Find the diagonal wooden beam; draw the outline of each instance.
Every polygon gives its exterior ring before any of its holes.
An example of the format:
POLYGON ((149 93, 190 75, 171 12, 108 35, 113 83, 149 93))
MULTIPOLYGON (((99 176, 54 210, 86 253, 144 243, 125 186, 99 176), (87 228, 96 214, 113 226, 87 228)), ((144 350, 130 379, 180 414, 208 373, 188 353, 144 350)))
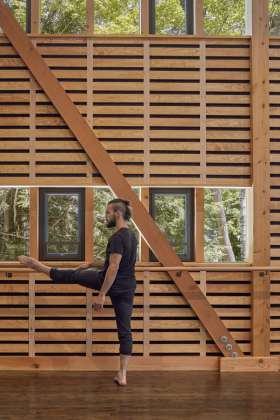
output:
MULTIPOLYGON (((165 266, 183 266, 182 262, 173 249, 164 235, 138 198, 121 172, 96 137, 91 128, 65 92, 25 33, 15 19, 9 8, 0 0, 0 25, 11 43, 53 104, 84 149, 107 183, 117 196, 130 200, 134 211, 134 221, 159 260, 165 266)), ((221 351, 226 356, 243 356, 241 350, 191 276, 188 272, 174 272, 170 271, 169 274, 182 294, 190 305, 221 351)))

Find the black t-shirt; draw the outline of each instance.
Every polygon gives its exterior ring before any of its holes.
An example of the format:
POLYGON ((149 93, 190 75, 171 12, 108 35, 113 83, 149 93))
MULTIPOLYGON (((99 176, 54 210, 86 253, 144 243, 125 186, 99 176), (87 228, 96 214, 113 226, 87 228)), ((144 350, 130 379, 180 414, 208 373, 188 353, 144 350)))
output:
POLYGON ((108 270, 110 254, 115 253, 122 254, 122 256, 116 278, 108 292, 108 294, 118 294, 127 291, 133 291, 136 287, 135 266, 137 251, 137 239, 134 233, 131 229, 123 227, 116 231, 109 239, 106 249, 106 256, 103 268, 100 272, 101 283, 103 283, 107 269, 108 270))

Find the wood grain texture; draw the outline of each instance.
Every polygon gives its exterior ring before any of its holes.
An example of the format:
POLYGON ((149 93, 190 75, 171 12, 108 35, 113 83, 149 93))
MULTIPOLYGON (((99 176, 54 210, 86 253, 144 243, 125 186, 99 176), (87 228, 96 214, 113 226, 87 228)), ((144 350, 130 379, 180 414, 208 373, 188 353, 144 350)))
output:
MULTIPOLYGON (((162 264, 167 265, 182 265, 181 261, 160 229, 156 224, 136 195, 117 166, 98 140, 98 131, 92 131, 62 87, 47 66, 49 59, 45 62, 17 23, 9 9, 4 3, 0 0, 0 22, 13 45, 47 95, 52 101, 56 108, 79 142, 93 163, 99 170, 107 184, 110 185, 116 195, 129 200, 134 210, 134 221, 162 264)), ((215 342, 217 346, 226 356, 234 352, 242 357, 242 352, 237 344, 193 279, 187 272, 176 273, 170 272, 169 274, 185 298, 190 304, 215 342), (229 352, 221 342, 221 336, 226 336, 231 347, 229 352)), ((171 60, 172 67, 176 61, 171 60)))
MULTIPOLYGON (((252 132, 253 170, 252 174, 253 178, 254 205, 253 214, 254 225, 253 226, 253 264, 258 265, 268 265, 270 260, 270 168, 269 107, 269 40, 268 17, 268 0, 261 2, 253 0, 252 7, 253 12, 251 50, 252 76, 251 94, 252 106, 251 104, 252 132)), ((253 356, 268 356, 270 353, 270 312, 269 303, 270 286, 269 273, 260 272, 253 274, 252 293, 252 305, 253 309, 252 318, 252 330, 253 352, 253 356)))
POLYGON ((17 420, 23 416, 31 420, 42 418, 52 420, 60 418, 64 420, 73 419, 79 420, 86 419, 132 419, 140 420, 144 418, 168 420, 172 418, 181 419, 192 419, 197 418, 201 420, 227 419, 231 420, 240 419, 275 419, 280 417, 279 396, 280 376, 275 373, 265 374, 219 374, 215 372, 128 372, 128 386, 120 388, 111 380, 115 372, 1 372, 0 392, 1 416, 6 419, 17 420))

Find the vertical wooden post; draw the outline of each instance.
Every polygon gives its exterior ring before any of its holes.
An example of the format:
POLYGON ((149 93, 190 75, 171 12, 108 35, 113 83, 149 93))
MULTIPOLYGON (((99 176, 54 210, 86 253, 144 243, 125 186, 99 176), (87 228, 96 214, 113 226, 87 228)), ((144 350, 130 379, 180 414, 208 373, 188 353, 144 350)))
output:
POLYGON ((195 262, 204 262, 204 188, 196 188, 195 191, 195 210, 196 208, 195 215, 195 262))
POLYGON ((85 260, 88 262, 92 261, 93 257, 93 188, 91 187, 86 187, 85 202, 85 260))
POLYGON ((253 271, 252 274, 252 345, 252 356, 270 356, 270 275, 269 271, 253 271))
MULTIPOLYGON (((93 71, 93 39, 87 39, 87 121, 92 130, 93 124, 93 76, 94 78, 93 71)), ((87 158, 87 176, 89 185, 92 185, 92 174, 94 171, 94 167, 91 160, 87 158)), ((92 12, 91 8, 87 9, 87 13, 92 12)))
POLYGON ((93 310, 92 306, 93 304, 92 293, 92 289, 88 288, 86 288, 86 356, 88 357, 92 357, 92 326, 93 310))
POLYGON ((144 282, 143 286, 144 294, 143 292, 144 301, 144 305, 143 324, 144 322, 143 329, 143 353, 144 357, 149 357, 150 353, 150 329, 149 331, 150 325, 149 327, 150 319, 150 275, 149 271, 144 271, 143 274, 143 282, 144 282))
POLYGON ((37 34, 41 32, 41 0, 27 0, 26 3, 26 30, 28 33, 37 34))
MULTIPOLYGON (((30 73, 30 107, 29 120, 30 118, 29 125, 30 129, 29 146, 29 172, 32 183, 36 183, 36 89, 38 85, 36 81, 30 73)), ((36 48, 36 41, 32 39, 32 43, 36 48)))
POLYGON ((28 354, 30 358, 31 357, 35 356, 35 283, 36 273, 29 273, 29 287, 28 294, 29 298, 28 313, 28 318, 29 322, 28 329, 28 338, 29 350, 28 354))
MULTIPOLYGON (((149 260, 149 247, 147 243, 144 239, 142 235, 141 236, 141 253, 140 251, 141 258, 141 262, 148 262, 149 260)), ((149 188, 147 187, 142 187, 141 190, 141 195, 140 199, 144 206, 147 210, 149 213, 149 188)))
MULTIPOLYGON (((39 198, 39 189, 36 187, 31 187, 30 190, 29 215, 29 255, 34 258, 38 259, 39 254, 38 233, 38 220, 39 198)), ((28 314, 29 332, 28 336, 29 350, 29 356, 31 357, 35 356, 35 281, 37 273, 29 273, 29 282, 28 293, 29 297, 28 314)))
MULTIPOLYGON (((204 327, 201 324, 200 329, 200 356, 206 356, 207 348, 207 333, 204 327)), ((207 287, 207 272, 205 271, 200 271, 200 284, 199 286, 204 295, 206 295, 207 287)))
POLYGON ((150 43, 147 39, 144 42, 144 103, 144 183, 149 186, 150 176, 150 43))
POLYGON ((88 34, 92 34, 94 30, 94 6, 93 1, 95 0, 87 0, 86 7, 87 25, 87 30, 88 34))
POLYGON ((32 0, 31 3, 31 33, 35 33, 34 34, 42 32, 41 31, 41 0, 32 0))
POLYGON ((141 3, 140 8, 141 6, 140 14, 140 18, 141 34, 145 35, 149 34, 149 0, 141 0, 141 3))
MULTIPOLYGON (((93 259, 93 187, 86 187, 85 194, 85 260, 90 263, 93 259)), ((92 306, 93 302, 92 295, 92 289, 87 288, 86 291, 86 356, 91 358, 92 354, 92 321, 93 311, 92 306)))
MULTIPOLYGON (((269 172, 270 166, 269 129, 269 42, 268 19, 268 0, 252 0, 252 28, 251 51, 251 99, 252 145, 253 166, 252 177, 254 192, 254 216, 253 239, 253 265, 262 266, 266 266, 270 265, 270 215, 269 211, 270 203, 270 176, 269 172)), ((269 273, 259 272, 254 272, 252 278, 252 350, 253 356, 269 356, 270 344, 269 301, 270 284, 269 273)))
POLYGON ((206 185, 207 176, 206 178, 207 170, 207 128, 206 117, 207 113, 206 88, 206 48, 205 39, 200 42, 200 176, 201 184, 206 185))
POLYGON ((204 23, 203 4, 204 0, 194 0, 194 34, 198 36, 203 36, 205 35, 204 28, 204 23))
POLYGON ((34 187, 30 187, 30 205, 29 222, 30 228, 29 249, 29 253, 31 257, 38 259, 38 248, 39 250, 38 241, 38 198, 39 192, 38 188, 34 187))

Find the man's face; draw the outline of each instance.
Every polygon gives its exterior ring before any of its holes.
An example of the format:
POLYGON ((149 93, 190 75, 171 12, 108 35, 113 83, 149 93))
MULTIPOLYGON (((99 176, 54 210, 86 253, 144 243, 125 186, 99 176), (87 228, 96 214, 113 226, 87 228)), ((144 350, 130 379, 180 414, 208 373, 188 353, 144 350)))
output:
POLYGON ((110 204, 108 205, 107 206, 105 215, 106 221, 106 226, 109 228, 115 227, 116 225, 116 214, 114 210, 112 205, 110 204))

